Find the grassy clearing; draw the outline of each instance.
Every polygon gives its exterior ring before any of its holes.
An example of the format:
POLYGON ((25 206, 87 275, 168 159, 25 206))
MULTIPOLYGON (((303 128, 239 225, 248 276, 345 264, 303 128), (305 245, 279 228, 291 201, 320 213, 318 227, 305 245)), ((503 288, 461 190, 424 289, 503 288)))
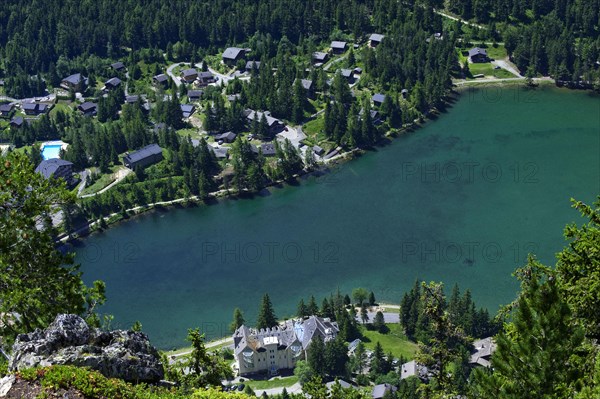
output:
POLYGON ((318 141, 320 137, 325 138, 324 133, 325 124, 324 113, 315 118, 315 119, 308 122, 303 126, 303 130, 307 135, 310 138, 314 141, 318 141))
POLYGON ((290 376, 288 377, 276 377, 269 380, 256 380, 252 381, 248 380, 243 383, 247 384, 254 390, 262 390, 275 388, 280 387, 290 387, 299 381, 297 376, 290 376))
POLYGON ((366 348, 370 350, 374 349, 377 342, 381 344, 385 353, 391 352, 396 357, 403 357, 407 359, 412 359, 417 350, 417 345, 409 340, 404 333, 400 324, 387 324, 389 330, 385 335, 377 331, 371 331, 361 326, 361 332, 363 335, 363 341, 366 348))
POLYGON ((82 193, 83 195, 92 194, 97 192, 101 190, 116 180, 115 174, 119 167, 120 166, 115 166, 111 168, 111 173, 106 174, 102 174, 92 185, 86 186, 82 193))

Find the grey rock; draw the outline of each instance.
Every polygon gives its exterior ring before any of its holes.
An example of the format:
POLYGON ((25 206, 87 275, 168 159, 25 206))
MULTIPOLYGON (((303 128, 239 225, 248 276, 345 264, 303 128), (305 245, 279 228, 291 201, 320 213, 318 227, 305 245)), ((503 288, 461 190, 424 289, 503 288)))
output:
POLYGON ((164 378, 164 372, 158 352, 149 342, 148 338, 144 333, 125 330, 103 331, 89 327, 82 318, 76 315, 59 315, 49 327, 43 331, 37 330, 28 334, 22 334, 18 336, 13 346, 9 367, 12 371, 39 366, 60 365, 72 365, 91 368, 110 378, 117 378, 133 382, 157 382, 164 378))
POLYGON ((16 379, 14 375, 10 375, 9 376, 5 376, 5 377, 0 379, 0 398, 5 397, 12 387, 16 379))

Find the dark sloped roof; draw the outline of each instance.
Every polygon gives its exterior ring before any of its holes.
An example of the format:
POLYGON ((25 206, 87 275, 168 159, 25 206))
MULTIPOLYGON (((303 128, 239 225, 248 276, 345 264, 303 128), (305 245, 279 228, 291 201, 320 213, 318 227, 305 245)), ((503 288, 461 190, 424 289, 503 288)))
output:
POLYGON ((487 54, 486 50, 478 47, 472 48, 474 49, 469 50, 469 57, 471 57, 475 55, 480 55, 487 56, 487 54))
POLYGON ((35 111, 37 108, 37 104, 35 103, 23 103, 22 106, 23 110, 26 111, 35 111))
POLYGON ((196 75, 198 74, 196 70, 197 69, 191 68, 182 71, 182 75, 183 77, 187 77, 191 76, 196 75))
POLYGON ((129 163, 134 163, 146 158, 152 156, 159 154, 162 154, 162 148, 156 144, 151 144, 147 146, 126 156, 125 155, 125 160, 129 163))
POLYGON ((17 126, 21 126, 24 122, 24 118, 21 116, 16 116, 18 117, 14 117, 10 122, 12 124, 17 126))
POLYGON ((97 108, 97 104, 95 103, 89 102, 85 102, 78 106, 78 109, 83 112, 86 112, 94 109, 97 108))
POLYGON ((373 95, 372 100, 375 102, 383 103, 384 102, 386 97, 385 95, 380 93, 377 93, 373 95))
POLYGON ((42 174, 46 179, 51 178, 54 174, 60 167, 65 166, 73 165, 71 162, 57 158, 45 160, 39 164, 35 170, 35 172, 42 174))
POLYGON ((109 85, 115 87, 119 86, 121 84, 121 80, 119 78, 115 77, 112 78, 105 82, 106 87, 107 86, 109 85))
POLYGON ((248 61, 245 68, 248 70, 252 69, 254 64, 255 68, 256 66, 256 69, 259 69, 260 67, 261 62, 259 61, 248 61))
POLYGON ((127 98, 125 99, 126 103, 130 103, 129 104, 137 102, 137 101, 139 98, 139 96, 137 95, 130 95, 125 97, 127 98))
POLYGON ((14 106, 12 103, 8 103, 10 104, 1 104, 0 107, 0 112, 8 112, 12 111, 12 110, 14 106))
POLYGON ((244 51, 244 49, 235 47, 228 47, 224 52, 221 58, 234 60, 239 57, 240 53, 244 51))
POLYGON ((313 58, 313 59, 321 61, 325 59, 328 55, 326 53, 322 52, 315 52, 312 54, 313 58))
POLYGON ((302 85, 305 90, 311 90, 313 83, 313 81, 312 80, 302 79, 301 80, 302 85))
POLYGON ((370 42, 371 41, 377 42, 381 42, 383 40, 384 36, 385 35, 374 33, 369 37, 370 42))
POLYGON ((69 76, 62 80, 65 82, 67 82, 71 84, 76 85, 83 81, 84 79, 80 72, 69 76))
POLYGON ((123 69, 125 68, 125 66, 123 62, 122 62, 119 61, 112 64, 111 65, 112 68, 116 70, 123 69))
POLYGON ((153 79, 160 83, 166 82, 168 79, 167 75, 164 74, 161 74, 154 76, 153 79))
POLYGON ((197 98, 201 97, 204 93, 202 90, 188 90, 187 95, 189 96, 187 97, 192 97, 197 98))
POLYGON ((216 136, 215 137, 216 140, 223 140, 234 141, 237 136, 236 134, 230 131, 230 132, 223 133, 216 136))
POLYGON ((332 41, 331 44, 331 48, 334 49, 345 49, 347 44, 345 41, 332 41))
POLYGON ((353 72, 351 69, 341 69, 341 75, 347 78, 351 77, 353 72))

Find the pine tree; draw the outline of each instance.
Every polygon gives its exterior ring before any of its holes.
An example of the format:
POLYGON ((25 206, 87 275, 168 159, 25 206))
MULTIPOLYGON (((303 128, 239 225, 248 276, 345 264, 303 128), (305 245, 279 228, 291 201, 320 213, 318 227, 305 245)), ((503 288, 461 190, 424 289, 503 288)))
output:
POLYGON ((274 327, 278 324, 269 295, 265 294, 262 299, 257 319, 257 329, 264 329, 274 327))
POLYGON ((526 267, 517 271, 517 275, 522 282, 522 289, 515 307, 514 319, 507 329, 496 337, 497 349, 492 358, 493 372, 477 371, 474 377, 473 398, 523 398, 528 397, 551 398, 571 398, 578 389, 576 384, 582 370, 572 359, 583 339, 583 330, 574 323, 570 309, 560 296, 557 280, 546 269, 531 257, 526 267))
POLYGON ((308 363, 310 367, 316 376, 324 377, 326 374, 325 349, 325 345, 320 335, 316 334, 315 335, 308 348, 308 363))
POLYGON ((316 303, 315 297, 311 295, 308 306, 307 305, 308 314, 311 315, 318 315, 319 313, 318 305, 316 303))
POLYGON ((230 325, 230 331, 233 332, 243 325, 245 322, 243 315, 243 314, 240 308, 235 308, 233 315, 233 320, 231 324, 230 325))
POLYGON ((305 318, 303 317, 309 316, 307 307, 305 304, 303 299, 301 299, 299 303, 298 303, 296 316, 300 318, 305 318))

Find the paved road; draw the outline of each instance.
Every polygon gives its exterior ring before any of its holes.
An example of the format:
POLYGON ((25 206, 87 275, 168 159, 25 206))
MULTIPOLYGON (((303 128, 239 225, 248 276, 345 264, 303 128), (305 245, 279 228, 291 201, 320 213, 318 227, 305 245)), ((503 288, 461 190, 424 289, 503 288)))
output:
POLYGON ((99 194, 103 193, 111 188, 120 182, 124 179, 130 174, 133 172, 129 169, 124 167, 121 167, 116 173, 116 178, 113 182, 97 192, 92 194, 89 194, 81 196, 81 198, 85 198, 92 197, 99 194))
POLYGON ((85 188, 87 181, 87 177, 90 173, 89 169, 86 169, 82 171, 81 170, 80 175, 81 181, 79 185, 78 190, 77 196, 80 197, 81 197, 82 193, 85 188))
POLYGON ((508 71, 517 77, 522 77, 519 71, 509 62, 505 60, 496 60, 491 62, 493 66, 494 65, 497 65, 504 69, 508 71))

